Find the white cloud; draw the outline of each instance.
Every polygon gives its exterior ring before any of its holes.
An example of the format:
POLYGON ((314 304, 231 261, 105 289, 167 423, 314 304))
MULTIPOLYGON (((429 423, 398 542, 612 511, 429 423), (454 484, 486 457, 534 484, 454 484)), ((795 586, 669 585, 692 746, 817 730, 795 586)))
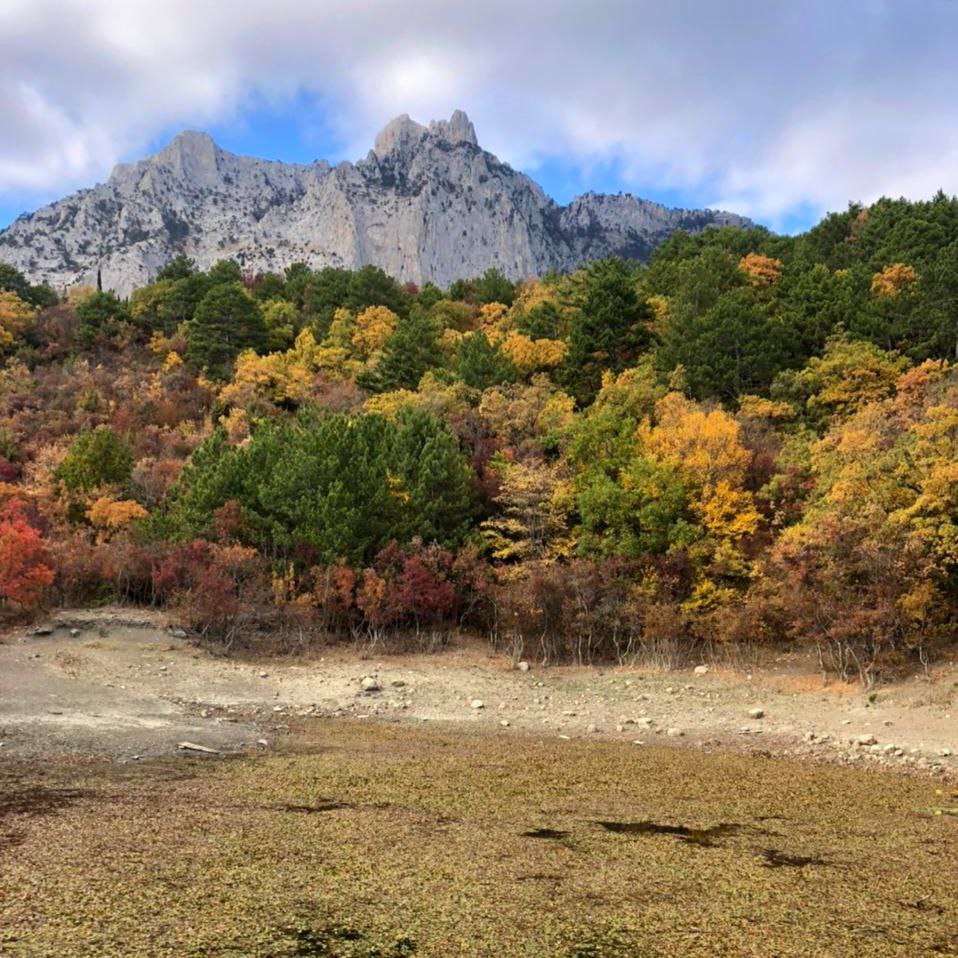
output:
POLYGON ((952 46, 958 31, 958 5, 945 0, 855 0, 849 3, 772 0, 591 0, 489 0, 483 3, 369 0, 253 2, 242 0, 1 0, 0 5, 0 195, 67 190, 103 178, 118 158, 136 154, 163 129, 221 122, 239 116, 250 101, 280 103, 302 91, 317 96, 329 111, 323 119, 357 157, 366 151, 380 125, 401 111, 425 121, 463 106, 477 125, 482 143, 513 164, 532 170, 540 162, 557 159, 589 167, 612 165, 635 189, 675 189, 695 202, 721 204, 777 223, 800 205, 820 210, 887 193, 925 196, 939 188, 958 193, 958 77, 952 46))

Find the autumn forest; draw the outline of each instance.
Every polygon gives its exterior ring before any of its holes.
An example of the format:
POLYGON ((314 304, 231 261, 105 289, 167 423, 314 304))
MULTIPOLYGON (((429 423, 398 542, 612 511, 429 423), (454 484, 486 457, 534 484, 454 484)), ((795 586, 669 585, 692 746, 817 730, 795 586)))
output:
POLYGON ((0 267, 0 615, 23 621, 52 606, 121 603, 166 606, 211 643, 285 648, 342 638, 388 649, 416 641, 437 647, 458 631, 481 635, 503 650, 539 661, 675 663, 767 645, 816 648, 825 670, 866 683, 921 667, 955 637, 958 597, 958 200, 940 194, 928 203, 887 200, 832 215, 799 237, 730 228, 675 234, 645 264, 603 259, 573 273, 514 283, 495 270, 444 289, 401 285, 373 266, 354 271, 291 265, 284 274, 248 275, 228 259, 203 272, 180 256, 126 301, 91 287, 59 291, 30 285, 15 269, 0 267))

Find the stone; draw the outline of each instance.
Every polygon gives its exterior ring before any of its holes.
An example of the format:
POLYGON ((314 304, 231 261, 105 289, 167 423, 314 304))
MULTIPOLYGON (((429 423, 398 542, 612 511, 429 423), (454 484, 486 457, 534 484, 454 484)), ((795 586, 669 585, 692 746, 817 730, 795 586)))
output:
POLYGON ((505 728, 511 727, 510 726, 510 721, 506 719, 501 719, 499 725, 505 728))
POLYGON ((70 636, 76 638, 81 634, 81 630, 74 627, 69 630, 70 636))
POLYGON ((518 670, 524 673, 530 671, 530 666, 529 662, 525 661, 520 661, 517 666, 518 670))
POLYGON ((683 730, 673 727, 671 727, 666 730, 666 735, 670 737, 681 737, 685 734, 683 730))
POLYGON ((251 273, 277 271, 299 260, 314 268, 334 266, 352 269, 371 263, 402 282, 433 282, 444 288, 460 277, 477 276, 493 265, 515 278, 569 271, 589 260, 646 253, 678 229, 700 230, 710 225, 748 226, 751 222, 730 212, 676 210, 626 194, 585 194, 560 207, 530 178, 479 147, 473 124, 458 110, 448 119, 422 125, 405 115, 393 119, 375 138, 375 149, 358 162, 296 164, 239 156, 222 149, 204 132, 183 132, 157 153, 141 161, 117 165, 106 182, 74 194, 20 218, 0 233, 0 260, 22 271, 32 283, 47 281, 56 289, 95 281, 100 269, 104 287, 124 297, 154 278, 159 268, 182 250, 183 236, 188 236, 188 253, 203 271, 225 255, 223 247, 251 273))
POLYGON ((694 674, 699 676, 708 674, 710 670, 708 665, 698 665, 693 670, 694 674))
POLYGON ((181 750, 193 751, 212 754, 218 754, 218 750, 216 749, 187 741, 178 743, 177 748, 181 750))
POLYGON ((587 732, 592 733, 597 733, 599 730, 598 726, 594 725, 595 724, 591 724, 587 726, 587 732))
POLYGON ((760 708, 751 708, 748 714, 750 718, 755 720, 764 718, 765 714, 764 710, 760 708))
POLYGON ((871 746, 877 744, 877 741, 874 735, 869 734, 858 735, 854 742, 860 746, 871 746))
POLYGON ((480 699, 473 699, 470 703, 470 707, 475 710, 480 710, 485 708, 485 703, 480 699))
POLYGON ((361 690, 365 693, 375 693, 381 691, 381 686, 379 680, 372 676, 364 676, 361 681, 361 690))
POLYGON ((171 627, 169 631, 174 638, 178 638, 182 639, 187 637, 186 631, 179 627, 171 627))

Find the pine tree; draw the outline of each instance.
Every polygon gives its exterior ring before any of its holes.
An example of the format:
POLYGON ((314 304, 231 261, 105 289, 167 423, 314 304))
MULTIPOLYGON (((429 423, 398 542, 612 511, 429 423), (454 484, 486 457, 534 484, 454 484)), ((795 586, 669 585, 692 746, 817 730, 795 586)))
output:
POLYGON ((402 388, 415 389, 426 371, 442 364, 442 356, 438 344, 438 331, 432 319, 419 308, 414 308, 408 316, 400 319, 394 333, 385 343, 379 365, 360 384, 378 393, 402 388))
POLYGON ((215 286, 200 301, 188 326, 188 355, 193 362, 213 375, 225 375, 236 356, 245 349, 261 351, 268 345, 268 331, 260 308, 239 284, 228 283, 215 286))
POLYGON ((514 381, 517 377, 515 368, 511 361, 490 343, 485 333, 479 331, 463 338, 458 347, 455 366, 455 372, 464 383, 471 387, 482 390, 492 386, 514 381))
POLYGON ((623 260, 611 259, 592 263, 583 274, 580 307, 569 335, 567 356, 559 372, 560 383, 583 405, 591 402, 600 387, 602 372, 608 370, 617 373, 634 364, 642 350, 650 344, 651 334, 648 325, 652 318, 651 309, 639 298, 634 278, 623 260))

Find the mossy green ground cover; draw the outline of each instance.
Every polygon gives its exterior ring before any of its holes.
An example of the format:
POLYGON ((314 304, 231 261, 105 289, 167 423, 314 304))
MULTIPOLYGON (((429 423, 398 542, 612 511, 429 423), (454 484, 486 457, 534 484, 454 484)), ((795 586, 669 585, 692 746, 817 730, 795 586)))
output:
POLYGON ((948 789, 927 780, 723 753, 562 740, 354 723, 317 723, 293 734, 294 745, 281 754, 227 760, 187 758, 128 767, 80 760, 0 765, 0 956, 163 958, 292 958, 296 956, 558 956, 901 956, 958 954, 958 818, 928 812, 955 803, 948 789))

